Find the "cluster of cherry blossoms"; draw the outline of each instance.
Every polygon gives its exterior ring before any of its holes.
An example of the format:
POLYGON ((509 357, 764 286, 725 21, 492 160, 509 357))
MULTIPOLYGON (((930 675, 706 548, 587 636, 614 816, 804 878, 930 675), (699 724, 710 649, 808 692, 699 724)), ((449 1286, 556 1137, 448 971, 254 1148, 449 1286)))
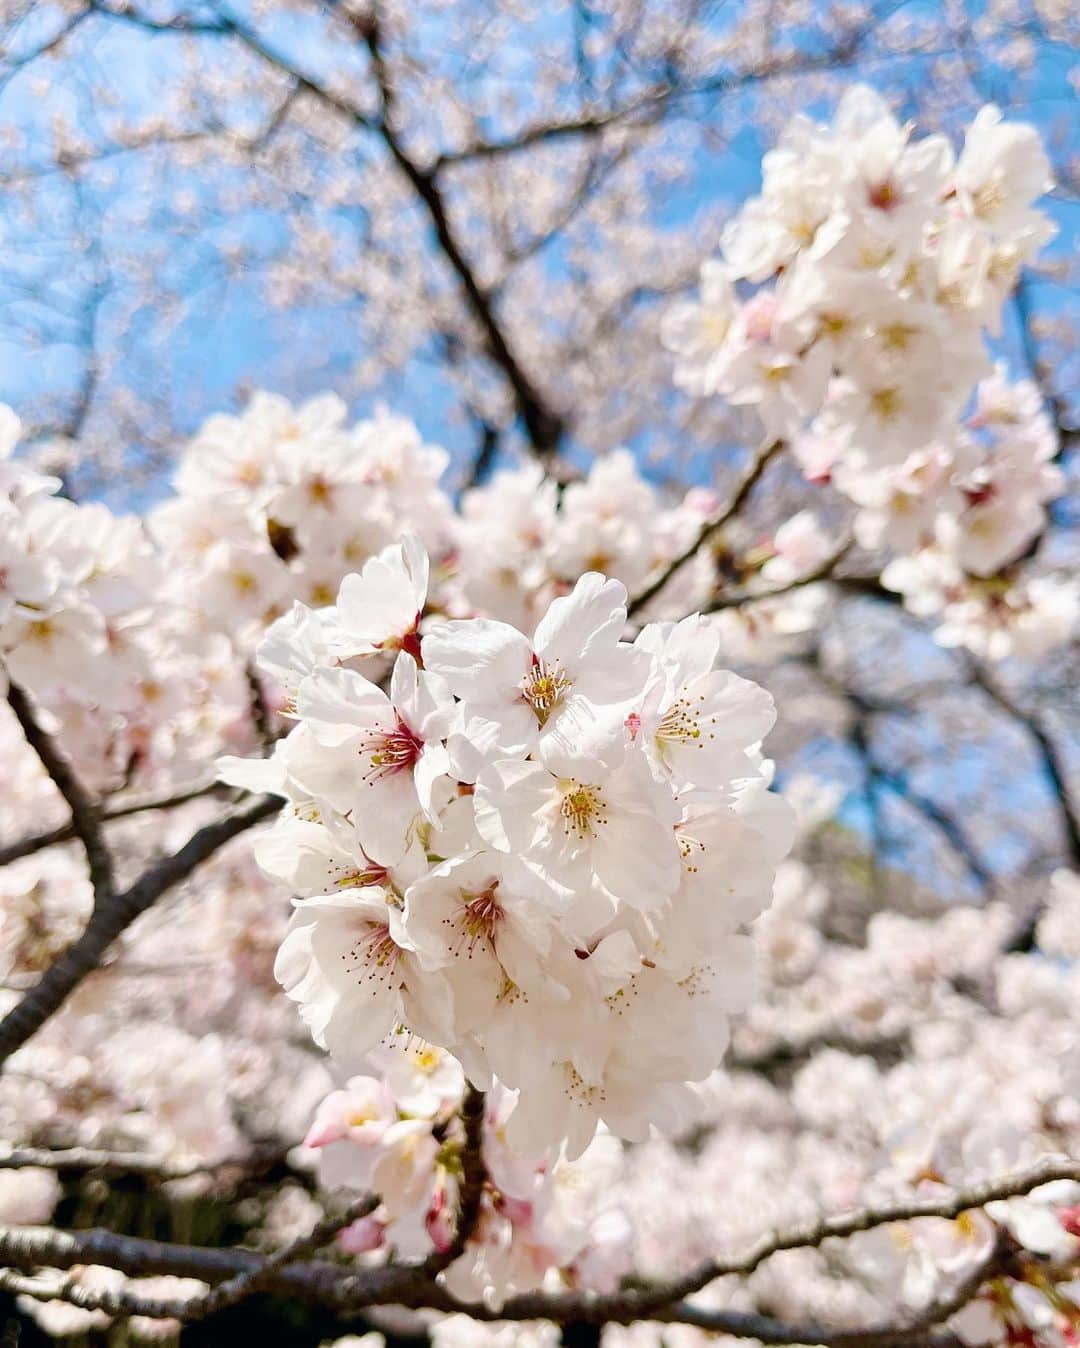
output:
POLYGON ((756 410, 768 441, 787 442, 809 482, 830 482, 855 506, 852 533, 860 547, 896 556, 881 578, 915 614, 939 620, 939 639, 990 656, 1035 655, 1069 638, 1080 614, 1080 589, 1070 577, 1024 574, 1016 565, 1046 526, 1046 503, 1063 492, 1056 437, 1036 388, 1026 380, 1011 386, 991 366, 984 335, 1000 333, 1002 309, 1026 265, 1055 231, 1033 204, 1051 185, 1049 164, 1035 128, 1006 122, 992 105, 977 114, 959 156, 941 134, 915 140, 874 91, 860 85, 847 93, 827 126, 796 116, 764 160, 762 194, 747 202, 724 229, 721 258, 703 265, 699 299, 677 305, 667 314, 664 339, 676 355, 676 381, 696 396, 716 395, 756 410))
POLYGON ((76 503, 62 494, 62 481, 39 473, 13 455, 22 429, 11 410, 0 405, 0 649, 6 676, 33 694, 91 787, 106 791, 131 782, 195 771, 214 753, 244 710, 247 698, 243 669, 236 664, 231 636, 223 630, 198 629, 188 602, 174 603, 168 589, 169 559, 136 515, 117 516, 100 502, 76 503))
POLYGON ((749 939, 739 931, 768 905, 775 865, 789 844, 788 811, 769 790, 770 768, 759 747, 775 718, 771 698, 753 683, 716 668, 717 634, 696 614, 676 625, 651 625, 625 643, 626 593, 622 584, 589 572, 552 604, 531 637, 494 619, 425 620, 428 560, 418 541, 409 537, 344 580, 334 608, 316 612, 299 605, 272 627, 260 649, 261 666, 282 683, 296 725, 269 761, 225 760, 227 780, 284 794, 289 808, 256 848, 261 864, 300 896, 278 963, 279 975, 319 1041, 344 1065, 358 1064, 388 1034, 401 1030, 454 1053, 478 1088, 497 1082, 519 1095, 506 1125, 510 1145, 535 1157, 566 1142, 571 1159, 581 1154, 601 1120, 620 1137, 643 1138, 652 1123, 674 1131, 692 1116, 696 1083, 716 1067, 725 1050, 727 1016, 750 1000, 753 969, 749 939), (384 672, 386 655, 395 655, 388 692, 364 675, 384 672))
MULTIPOLYGON (((1080 1136, 1080 1048, 1068 1004, 1076 992, 1080 949, 1080 880, 1072 871, 1053 874, 1032 949, 1007 953, 1016 918, 1005 905, 954 908, 929 919, 882 911, 872 917, 863 943, 829 939, 824 930, 833 896, 800 860, 782 862, 777 902, 754 927, 762 968, 762 994, 736 1032, 729 1061, 710 1081, 706 1139, 691 1150, 654 1137, 628 1155, 623 1180, 613 1196, 626 1210, 638 1237, 635 1267, 640 1277, 670 1278, 717 1250, 738 1254, 767 1231, 814 1219, 821 1210, 839 1212, 916 1197, 927 1201, 975 1178, 1000 1176, 1050 1158, 1075 1156, 1080 1136), (671 1205, 672 1192, 687 1195, 686 1205, 671 1205)), ((1080 1327, 1080 1185, 1068 1179, 1036 1186, 1025 1196, 996 1201, 952 1219, 931 1217, 892 1223, 819 1248, 786 1251, 763 1263, 748 1280, 725 1276, 694 1299, 699 1306, 739 1313, 765 1308, 780 1320, 854 1328, 877 1323, 908 1323, 935 1303, 943 1303, 997 1250, 996 1270, 946 1323, 964 1344, 1066 1348, 1080 1327)), ((666 1325, 606 1329, 605 1344, 653 1348, 669 1341, 666 1325)), ((690 1348, 713 1341, 702 1331, 685 1327, 677 1341, 690 1348)))
POLYGON ((409 529, 417 534, 435 556, 447 553, 453 534, 452 503, 439 484, 450 459, 443 449, 425 444, 412 422, 381 411, 372 419, 346 425, 346 405, 333 394, 316 397, 298 407, 275 395, 258 391, 240 416, 212 415, 183 452, 174 480, 174 495, 154 509, 150 524, 161 546, 174 562, 173 582, 180 595, 213 627, 226 629, 241 646, 254 644, 272 621, 298 600, 317 608, 332 604, 342 579, 409 529))
MULTIPOLYGON (((169 593, 199 614, 202 625, 228 632, 240 647, 254 646, 268 625, 298 601, 319 609, 333 603, 342 580, 406 532, 415 533, 432 558, 431 597, 449 612, 491 614, 531 630, 550 602, 586 570, 600 570, 637 592, 686 547, 718 504, 713 491, 693 487, 677 502, 668 502, 644 479, 631 454, 622 450, 597 460, 586 478, 561 489, 537 464, 527 464, 497 473, 490 484, 465 491, 457 511, 443 483, 450 458, 443 449, 425 444, 411 421, 385 413, 348 425, 344 403, 329 394, 296 407, 279 397, 260 391, 241 414, 212 416, 182 453, 172 496, 153 510, 150 529, 170 563, 169 593)), ((696 594, 708 594, 708 576, 698 570, 696 586, 684 582, 666 592, 685 612, 696 594)))
MULTIPOLYGON (((391 1253, 414 1259, 451 1250, 462 1179, 464 1073, 451 1054, 426 1044, 394 1042, 371 1053, 369 1063, 374 1076, 355 1076, 321 1102, 303 1146, 317 1157, 316 1177, 323 1190, 378 1194, 379 1208, 342 1230, 338 1244, 352 1254, 391 1253)), ((587 1288, 601 1292, 613 1292, 632 1265, 632 1234, 624 1210, 609 1197, 623 1171, 623 1146, 616 1137, 602 1131, 576 1160, 525 1158, 508 1147, 504 1123, 514 1104, 513 1095, 498 1088, 486 1097, 481 1135, 486 1176, 480 1210, 465 1251, 446 1271, 447 1286, 462 1299, 482 1297, 492 1304, 511 1293, 545 1286, 587 1288)))

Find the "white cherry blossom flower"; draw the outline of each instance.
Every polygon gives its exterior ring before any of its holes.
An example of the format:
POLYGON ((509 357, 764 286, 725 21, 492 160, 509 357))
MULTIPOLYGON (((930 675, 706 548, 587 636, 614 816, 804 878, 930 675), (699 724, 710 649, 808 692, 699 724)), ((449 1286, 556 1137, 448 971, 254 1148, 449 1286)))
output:
POLYGON ((580 579, 571 594, 554 600, 531 640, 506 624, 484 619, 448 622, 436 627, 423 638, 424 667, 442 676, 452 692, 462 700, 462 724, 455 759, 469 776, 478 763, 536 755, 553 771, 569 775, 589 764, 613 765, 621 757, 624 741, 623 719, 646 667, 639 654, 619 640, 626 618, 626 590, 620 583, 590 572, 580 579))
POLYGON ((342 582, 332 616, 341 632, 341 656, 403 651, 415 657, 419 655, 420 643, 418 631, 426 601, 429 581, 429 563, 426 551, 415 536, 408 535, 366 562, 359 574, 346 576, 342 582))

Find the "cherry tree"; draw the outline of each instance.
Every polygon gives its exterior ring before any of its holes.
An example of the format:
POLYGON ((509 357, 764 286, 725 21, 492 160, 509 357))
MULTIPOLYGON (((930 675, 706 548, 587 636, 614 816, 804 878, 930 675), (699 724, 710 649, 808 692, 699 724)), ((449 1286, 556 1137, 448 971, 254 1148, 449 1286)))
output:
POLYGON ((1071 15, 888 8, 813 17, 787 7, 576 6, 524 16, 509 7, 146 8, 93 3, 10 15, 8 89, 58 68, 36 119, 13 137, 12 219, 86 245, 63 276, 12 258, 22 336, 76 350, 76 388, 46 372, 2 422, 0 632, 7 692, 0 1014, 0 1292, 28 1333, 161 1336, 426 1336, 433 1344, 692 1344, 727 1337, 825 1345, 1071 1343, 1080 1324, 1075 1002, 1080 816, 1072 793, 1077 583, 1068 535, 1071 404, 1048 379, 1047 350, 1069 370, 1068 318, 1051 301, 1055 199, 1070 183, 1052 134, 992 100, 986 53, 1033 82, 1074 35, 1071 15), (182 335, 220 273, 213 304, 260 282, 304 340, 350 318, 348 371, 293 360, 286 385, 319 376, 317 395, 261 391, 188 427, 187 392, 138 364, 182 335), (661 202, 751 127, 765 151, 759 184, 729 213, 670 223, 661 202), (958 78, 922 93, 918 123, 859 76, 897 63, 958 78), (104 100, 109 62, 134 44, 169 94, 148 113, 137 86, 104 100), (357 417, 344 399, 365 389, 394 400, 357 417))

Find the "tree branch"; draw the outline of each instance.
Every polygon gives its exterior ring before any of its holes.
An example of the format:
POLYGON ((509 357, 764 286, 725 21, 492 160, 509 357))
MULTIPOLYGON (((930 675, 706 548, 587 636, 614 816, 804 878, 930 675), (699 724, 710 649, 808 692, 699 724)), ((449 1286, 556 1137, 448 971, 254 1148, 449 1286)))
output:
POLYGON ((96 909, 112 900, 115 890, 115 876, 112 856, 102 832, 100 806, 83 787, 66 755, 40 724, 28 694, 13 682, 9 681, 8 701, 22 729, 26 739, 67 804, 71 814, 71 830, 81 843, 86 854, 96 909))
POLYGON ((738 513, 763 475, 768 465, 782 447, 782 442, 776 441, 758 453, 748 472, 744 476, 733 498, 721 512, 703 525, 695 538, 682 553, 678 554, 658 576, 640 592, 629 601, 627 612, 628 617, 632 617, 663 589, 679 570, 698 553, 701 548, 732 518, 738 513))
MULTIPOLYGON (((884 1225, 928 1216, 953 1220, 962 1213, 1004 1199, 1024 1195, 1043 1184, 1059 1179, 1080 1180, 1080 1162, 1069 1160, 1047 1160, 1025 1170, 953 1190, 948 1193, 881 1204, 796 1225, 761 1237, 746 1253, 729 1260, 707 1259, 682 1277, 604 1296, 581 1294, 545 1297, 532 1294, 510 1299, 499 1314, 502 1319, 533 1318, 609 1320, 625 1323, 638 1318, 651 1318, 660 1309, 683 1300, 724 1275, 748 1276, 772 1255, 787 1250, 818 1247, 827 1240, 843 1238, 884 1225)), ((468 1306, 463 1313, 474 1314, 474 1307, 468 1306)))
POLYGON ((468 490, 483 484, 489 476, 497 455, 499 446, 499 431, 484 420, 481 424, 481 436, 480 445, 470 461, 462 483, 462 490, 468 490))
MULTIPOLYGON (((391 123, 394 93, 383 56, 378 22, 374 13, 350 20, 366 45, 383 104, 383 115, 375 122, 359 108, 298 71, 291 61, 264 41, 255 29, 221 8, 221 19, 201 31, 235 37, 261 58, 291 78, 301 88, 363 128, 378 135, 429 216, 439 248, 457 277, 468 308, 483 332, 489 355, 509 383, 518 413, 535 453, 544 460, 555 457, 566 426, 523 368, 496 313, 492 296, 479 282, 451 224, 443 192, 437 182, 439 163, 430 169, 422 168, 408 153, 391 123)), ((92 0, 101 13, 158 32, 197 31, 188 23, 159 22, 141 15, 129 5, 114 9, 92 0)))
POLYGON ((392 124, 395 94, 385 63, 378 21, 374 11, 355 25, 368 50, 383 105, 383 115, 376 129, 387 149, 429 215, 440 250, 458 277, 468 308, 483 331, 491 358, 503 373, 512 390, 517 410, 535 452, 544 460, 555 456, 564 431, 563 421, 547 402, 521 365, 496 314, 492 297, 480 284, 450 222, 444 195, 437 181, 437 170, 424 170, 409 156, 392 124))
POLYGON ((153 864, 125 892, 112 895, 96 906, 84 931, 48 969, 37 984, 0 1020, 0 1065, 25 1042, 58 1010, 69 995, 98 965, 107 948, 137 918, 174 885, 183 880, 227 842, 278 811, 282 803, 278 797, 260 796, 198 830, 178 851, 153 864))
POLYGON ((461 1158, 462 1174, 460 1182, 455 1232, 450 1245, 445 1251, 436 1252, 424 1262, 423 1272, 431 1278, 454 1263, 464 1252, 468 1241, 476 1230, 487 1173, 487 1169, 483 1158, 483 1130, 485 1111, 485 1095, 469 1084, 459 1112, 466 1132, 461 1158))
POLYGON ((830 579, 835 568, 849 552, 852 546, 852 539, 848 536, 819 566, 809 573, 772 588, 757 590, 745 588, 720 593, 699 611, 706 613, 720 611, 748 603, 776 598, 813 584, 830 579))
MULTIPOLYGON (((611 108, 587 109, 578 115, 529 126, 501 139, 477 137, 457 150, 444 152, 436 162, 438 168, 508 155, 569 137, 598 134, 617 126, 651 125, 672 103, 697 98, 716 98, 779 79, 847 68, 872 59, 860 55, 860 46, 866 36, 876 28, 876 18, 860 33, 852 35, 828 51, 809 54, 804 52, 777 57, 745 70, 716 75, 697 82, 680 84, 670 79, 658 81, 624 104, 611 108)), ((944 55, 946 51, 923 51, 923 56, 944 55)))
POLYGON ((184 1304, 182 1318, 186 1320, 201 1319, 225 1309, 272 1285, 280 1271, 289 1265, 307 1258, 332 1240, 343 1228, 368 1215, 379 1205, 379 1197, 366 1195, 351 1203, 343 1213, 324 1217, 305 1235, 296 1238, 264 1260, 260 1266, 236 1274, 202 1296, 184 1304))
POLYGON ((0 1147, 0 1171, 32 1168, 49 1170, 59 1175, 78 1177, 90 1174, 106 1177, 139 1176, 155 1182, 165 1183, 199 1176, 218 1177, 232 1174, 243 1175, 281 1161, 285 1155, 284 1149, 279 1145, 261 1151, 256 1147, 250 1156, 239 1156, 221 1161, 184 1164, 142 1152, 126 1152, 77 1147, 58 1149, 34 1147, 0 1147))
MULTIPOLYGON (((209 795, 222 793, 230 789, 217 780, 171 791, 150 793, 116 798, 112 804, 101 807, 100 820, 105 823, 160 809, 170 809, 209 795)), ((69 823, 53 829, 30 835, 0 848, 0 867, 49 847, 74 839, 76 835, 73 824, 69 823)))
POLYGON ((969 667, 971 681, 983 691, 997 706, 1024 728, 1033 743, 1058 806, 1063 831, 1065 838, 1068 863, 1073 869, 1080 869, 1080 815, 1071 797, 1064 756, 1034 715, 1026 713, 1011 700, 1000 686, 983 667, 972 661, 969 667))
MULTIPOLYGON (((738 1337, 753 1337, 769 1343, 820 1343, 836 1348, 885 1348, 888 1344, 925 1343, 927 1330, 972 1298, 992 1267, 989 1259, 969 1273, 955 1290, 911 1322, 857 1330, 823 1326, 798 1326, 739 1312, 706 1310, 685 1304, 684 1299, 722 1275, 746 1276, 779 1251, 808 1248, 891 1223, 933 1217, 949 1220, 994 1201, 1025 1195, 1042 1184, 1061 1179, 1080 1180, 1080 1161, 1046 1160, 1026 1170, 941 1194, 884 1204, 801 1224, 762 1237, 745 1254, 730 1260, 709 1260, 681 1278, 609 1294, 533 1292, 511 1298, 497 1310, 485 1304, 459 1301, 427 1276, 423 1263, 354 1271, 328 1262, 295 1263, 341 1225, 333 1218, 270 1258, 242 1249, 210 1249, 168 1244, 96 1230, 72 1232, 30 1227, 0 1227, 0 1262, 24 1271, 45 1267, 61 1270, 91 1263, 115 1268, 132 1276, 165 1273, 235 1287, 243 1280, 244 1294, 260 1290, 303 1296, 347 1313, 374 1304, 393 1304, 463 1313, 481 1321, 549 1319, 562 1323, 629 1323, 641 1319, 694 1324, 738 1337)), ((120 1293, 78 1292, 104 1299, 75 1303, 117 1314, 147 1314, 162 1318, 195 1319, 204 1300, 150 1303, 153 1309, 135 1311, 120 1293)), ((374 1199, 361 1199, 358 1211, 374 1199)))

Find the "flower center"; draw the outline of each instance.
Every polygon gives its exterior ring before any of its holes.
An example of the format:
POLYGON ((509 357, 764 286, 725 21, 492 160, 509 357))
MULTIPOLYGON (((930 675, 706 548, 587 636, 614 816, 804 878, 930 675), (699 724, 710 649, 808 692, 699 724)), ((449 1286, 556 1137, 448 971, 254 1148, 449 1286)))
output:
POLYGON ((499 882, 496 878, 488 883, 480 892, 460 891, 461 906, 452 917, 445 919, 445 924, 458 928, 458 939, 454 954, 459 954, 465 948, 470 959, 477 943, 481 941, 494 944, 496 930, 504 915, 496 895, 499 882))
POLYGON ((388 923, 370 923, 350 949, 342 954, 342 959, 346 964, 346 972, 357 975, 360 982, 372 980, 385 986, 392 984, 400 950, 390 933, 388 923))
POLYGON ((563 1093, 570 1101, 587 1109, 597 1109, 606 1102, 606 1092, 602 1085, 593 1085, 586 1083, 574 1066, 568 1062, 563 1064, 564 1076, 563 1093))
POLYGON ((430 1047, 414 1049, 410 1055, 414 1068, 426 1075, 432 1074, 441 1064, 441 1055, 437 1049, 430 1047))
POLYGON ((881 182, 871 185, 867 193, 868 204, 873 208, 887 212, 891 211, 899 205, 902 199, 902 195, 893 180, 887 179, 881 182))
POLYGON ((888 350, 900 352, 908 350, 917 334, 917 329, 912 325, 898 321, 886 325, 879 331, 883 344, 888 350))
POLYGON ((597 827, 607 823, 607 807, 599 788, 595 786, 582 784, 573 779, 566 779, 559 809, 565 833, 569 837, 572 833, 580 840, 596 836, 597 827))
POLYGON ((976 216, 982 219, 995 216, 1007 202, 1007 193, 1004 181, 999 175, 995 176, 980 186, 973 194, 973 205, 976 216))
POLYGON ((883 421, 896 421, 902 409, 902 400, 898 388, 881 388, 872 394, 870 400, 873 411, 883 421))
POLYGON ((540 725, 545 725, 552 712, 561 701, 572 683, 571 679, 556 666, 549 666, 534 654, 532 667, 522 680, 521 688, 522 696, 532 709, 540 725))
POLYGON ((703 747, 706 739, 715 739, 715 732, 708 728, 717 725, 717 716, 703 716, 701 704, 706 700, 704 694, 699 694, 696 701, 684 695, 675 699, 664 714, 656 731, 656 738, 665 743, 696 744, 699 748, 703 747))
POLYGON ((389 871, 387 867, 366 858, 367 862, 366 866, 349 871, 338 876, 334 882, 336 888, 362 888, 387 885, 389 880, 389 871))
POLYGON ((370 765, 362 778, 370 785, 393 774, 412 769, 418 760, 423 748, 423 741, 399 717, 393 730, 375 732, 368 737, 360 751, 361 755, 366 756, 370 765))

